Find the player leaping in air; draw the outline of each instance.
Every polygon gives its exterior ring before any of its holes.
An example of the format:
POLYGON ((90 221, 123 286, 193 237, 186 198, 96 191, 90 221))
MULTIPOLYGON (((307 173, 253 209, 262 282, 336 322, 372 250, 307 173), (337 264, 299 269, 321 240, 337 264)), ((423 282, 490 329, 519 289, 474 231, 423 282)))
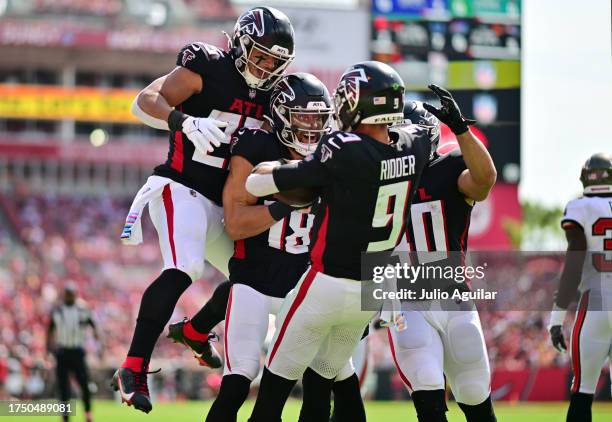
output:
MULTIPOLYGON (((122 401, 146 413, 152 409, 147 382, 148 365, 156 342, 172 313, 181 294, 202 275, 206 258, 223 273, 228 274, 228 262, 233 252, 232 243, 223 229, 222 191, 228 172, 231 135, 243 127, 260 127, 269 105, 270 90, 281 77, 294 56, 293 28, 285 14, 273 8, 257 7, 244 12, 238 19, 227 51, 199 42, 185 46, 178 54, 175 70, 153 82, 139 93, 132 110, 145 124, 170 131, 170 149, 166 162, 155 168, 154 173, 138 193, 128 215, 122 238, 127 243, 135 244, 141 242, 140 215, 148 203, 150 216, 157 231, 163 258, 163 269, 160 276, 144 291, 131 344, 126 359, 113 377, 112 386, 121 393, 122 401)), ((200 351, 200 358, 212 367, 220 367, 221 361, 207 341, 200 351)))
POLYGON ((393 250, 404 231, 411 199, 430 155, 429 130, 416 128, 389 130, 387 125, 403 121, 404 85, 402 79, 391 67, 380 62, 368 61, 353 66, 344 73, 334 94, 336 114, 341 130, 324 137, 314 154, 297 163, 278 166, 274 163, 261 163, 247 180, 246 188, 253 195, 261 197, 297 188, 314 187, 321 189, 321 200, 316 204, 312 246, 310 250, 311 265, 295 288, 286 298, 277 321, 277 329, 268 354, 258 395, 250 422, 279 422, 287 398, 296 381, 308 366, 323 379, 318 392, 321 404, 309 420, 326 422, 329 418, 329 400, 334 379, 349 359, 374 312, 361 310, 361 253, 393 250), (393 165, 402 170, 389 174, 380 170, 386 165, 393 165))
POLYGON ((612 249, 612 154, 597 153, 590 157, 583 166, 580 178, 584 188, 582 197, 572 200, 567 204, 561 224, 565 232, 568 244, 564 267, 560 280, 549 325, 549 329, 553 346, 560 351, 568 350, 562 329, 567 309, 579 290, 580 296, 579 304, 571 336, 570 353, 573 375, 570 402, 566 422, 592 422, 592 402, 601 370, 606 358, 610 359, 610 365, 612 370, 612 260, 610 256, 612 249))
MULTIPOLYGON (((477 310, 447 311, 435 301, 407 301, 402 304, 403 324, 408 328, 400 331, 391 326, 388 331, 392 355, 400 376, 410 393, 420 422, 446 422, 445 386, 448 381, 455 397, 468 422, 495 422, 495 418, 490 396, 490 369, 485 342, 477 310)), ((473 135, 468 126, 474 122, 463 117, 458 106, 449 92, 432 84, 430 88, 440 99, 441 109, 418 102, 408 103, 404 113, 407 120, 414 124, 436 127, 434 145, 438 145, 440 134, 439 121, 446 123, 456 136, 459 148, 441 155, 434 149, 433 159, 424 171, 410 210, 411 218, 406 235, 410 251, 416 251, 418 257, 427 263, 441 267, 463 265, 463 257, 467 250, 467 241, 471 212, 475 202, 485 200, 496 179, 496 169, 490 156, 483 144, 473 135)), ((432 288, 418 283, 409 287, 432 288)), ((447 288, 453 286, 437 286, 447 288)))

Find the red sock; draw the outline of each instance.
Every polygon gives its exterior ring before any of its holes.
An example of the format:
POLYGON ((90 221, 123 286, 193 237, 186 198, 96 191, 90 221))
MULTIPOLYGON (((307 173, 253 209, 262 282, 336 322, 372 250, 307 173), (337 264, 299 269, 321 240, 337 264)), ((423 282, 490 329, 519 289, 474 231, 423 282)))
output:
MULTIPOLYGON (((121 367, 124 368, 128 368, 135 372, 141 372, 143 369, 143 364, 144 358, 142 357, 127 356, 124 362, 121 367)), ((146 369, 144 370, 148 370, 148 364, 146 369)))
POLYGON ((188 339, 196 341, 206 341, 208 338, 208 333, 203 334, 199 332, 192 326, 191 321, 188 321, 183 327, 183 333, 188 339))

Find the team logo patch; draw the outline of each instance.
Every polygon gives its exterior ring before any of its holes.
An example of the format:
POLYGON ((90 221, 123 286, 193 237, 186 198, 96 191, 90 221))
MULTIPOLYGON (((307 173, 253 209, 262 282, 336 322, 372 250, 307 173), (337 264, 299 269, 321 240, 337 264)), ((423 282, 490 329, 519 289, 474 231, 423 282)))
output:
POLYGON ((183 66, 186 66, 186 63, 191 60, 195 58, 195 53, 194 53, 190 50, 185 50, 183 53, 183 54, 181 62, 183 66))
POLYGON ((356 68, 358 69, 353 69, 347 72, 342 76, 340 84, 337 91, 342 94, 348 104, 351 111, 355 109, 359 100, 360 90, 360 84, 369 82, 363 68, 356 68))
POLYGON ((254 9, 247 13, 244 17, 240 22, 240 28, 247 34, 253 36, 262 37, 264 34, 264 26, 263 9, 254 9))

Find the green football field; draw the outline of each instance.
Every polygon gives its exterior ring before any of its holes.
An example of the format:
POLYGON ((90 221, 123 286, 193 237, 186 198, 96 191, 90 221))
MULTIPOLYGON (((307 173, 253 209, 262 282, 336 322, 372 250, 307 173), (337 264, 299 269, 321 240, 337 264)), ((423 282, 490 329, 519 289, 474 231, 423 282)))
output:
MULTIPOLYGON (((193 422, 198 421, 203 422, 210 402, 158 403, 150 414, 146 415, 125 406, 121 406, 118 402, 104 401, 95 401, 94 406, 94 412, 95 422, 193 422)), ((515 405, 503 403, 496 404, 498 422, 565 422, 566 403, 520 403, 515 405)), ((406 402, 369 402, 365 403, 369 422, 417 422, 411 403, 406 402)), ((594 415, 593 422, 612 422, 612 403, 595 403, 594 408, 594 415)), ((291 400, 286 407, 283 417, 284 422, 296 422, 299 411, 299 402, 291 400)), ((465 420, 457 406, 451 402, 448 417, 449 422, 465 420)), ((12 419, 18 422, 47 422, 60 419, 45 417, 20 417, 12 419)), ((246 422, 253 403, 251 400, 241 410, 238 421, 246 422)), ((80 404, 78 402, 79 413, 77 417, 70 419, 79 422, 84 421, 80 404)), ((1 416, 0 420, 8 420, 1 416)))

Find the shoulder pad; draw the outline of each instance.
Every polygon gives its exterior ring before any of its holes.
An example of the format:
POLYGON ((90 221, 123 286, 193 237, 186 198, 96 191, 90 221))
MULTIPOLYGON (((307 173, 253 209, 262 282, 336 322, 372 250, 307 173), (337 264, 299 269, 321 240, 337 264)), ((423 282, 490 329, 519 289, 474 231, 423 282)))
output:
POLYGON ((225 52, 215 46, 201 42, 196 42, 187 45, 182 48, 178 54, 176 64, 177 66, 181 66, 200 74, 204 73, 211 64, 217 61, 225 55, 225 52))

